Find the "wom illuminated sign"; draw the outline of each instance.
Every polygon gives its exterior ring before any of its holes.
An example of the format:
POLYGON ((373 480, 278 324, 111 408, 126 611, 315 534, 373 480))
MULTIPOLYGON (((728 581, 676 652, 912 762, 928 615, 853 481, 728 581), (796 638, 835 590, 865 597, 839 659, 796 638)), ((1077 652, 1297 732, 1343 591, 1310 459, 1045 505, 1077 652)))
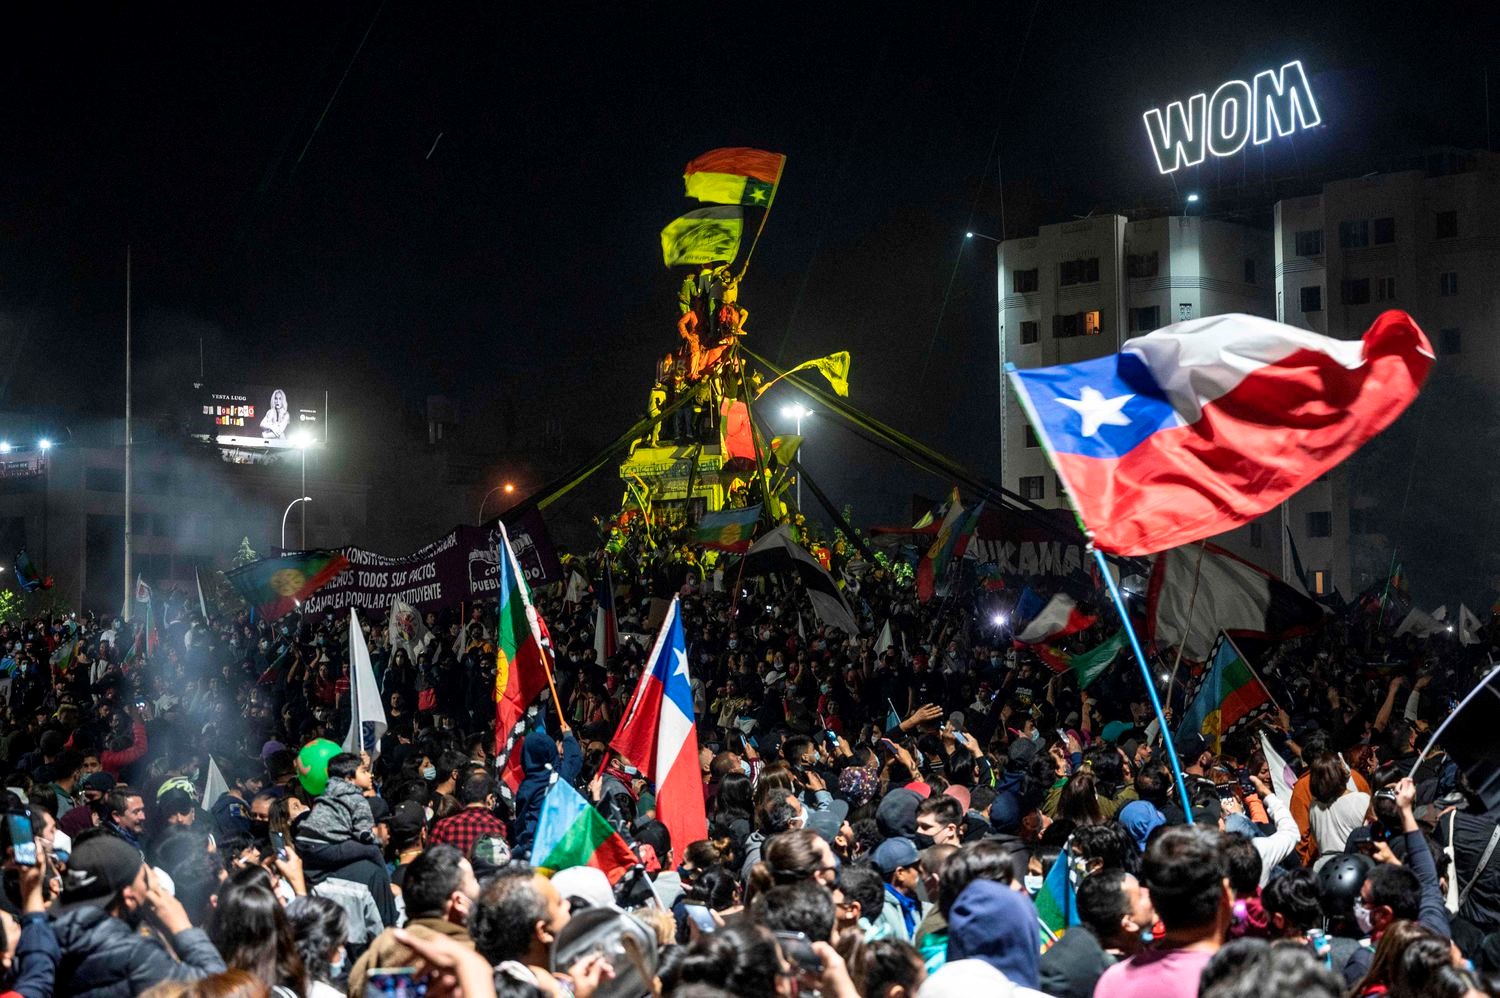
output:
POLYGON ((1270 141, 1273 136, 1284 137, 1299 129, 1317 126, 1321 119, 1301 62, 1294 60, 1277 71, 1269 70, 1258 73, 1251 84, 1238 79, 1222 83, 1211 96, 1201 92, 1185 102, 1172 102, 1165 110, 1153 109, 1144 114, 1145 125, 1160 172, 1164 174, 1201 163, 1209 153, 1221 157, 1237 154, 1251 139, 1257 146, 1270 141))

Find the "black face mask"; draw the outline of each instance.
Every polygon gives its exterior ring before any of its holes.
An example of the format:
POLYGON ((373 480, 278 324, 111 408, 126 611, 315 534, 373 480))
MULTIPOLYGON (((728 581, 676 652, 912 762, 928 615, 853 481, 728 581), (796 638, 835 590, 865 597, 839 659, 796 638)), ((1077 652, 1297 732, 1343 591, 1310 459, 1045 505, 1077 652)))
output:
POLYGON ((935 844, 934 839, 931 835, 916 832, 912 837, 912 841, 918 851, 924 850, 935 844))

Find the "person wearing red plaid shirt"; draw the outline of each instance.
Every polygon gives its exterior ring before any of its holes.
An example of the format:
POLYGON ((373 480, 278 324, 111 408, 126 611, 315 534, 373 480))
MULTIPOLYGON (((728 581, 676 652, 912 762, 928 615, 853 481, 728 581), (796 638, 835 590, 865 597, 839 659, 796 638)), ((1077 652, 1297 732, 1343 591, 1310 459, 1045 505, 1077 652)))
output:
POLYGON ((487 836, 507 837, 506 825, 492 814, 492 810, 496 803, 496 791, 492 777, 482 773, 476 773, 465 780, 459 789, 459 799, 465 805, 463 810, 437 822, 428 837, 429 844, 444 843, 454 846, 465 856, 469 855, 476 841, 487 836))

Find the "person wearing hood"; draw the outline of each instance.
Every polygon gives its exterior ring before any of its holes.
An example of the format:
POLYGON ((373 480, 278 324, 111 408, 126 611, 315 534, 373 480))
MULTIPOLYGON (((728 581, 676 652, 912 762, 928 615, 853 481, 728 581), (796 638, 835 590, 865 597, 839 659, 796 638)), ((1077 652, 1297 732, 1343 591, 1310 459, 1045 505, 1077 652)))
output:
POLYGON ((525 735, 522 750, 523 777, 515 798, 516 855, 529 856, 543 802, 554 770, 561 780, 571 783, 576 780, 582 768, 582 753, 570 726, 563 720, 561 758, 559 758, 558 742, 541 726, 525 735))
POLYGON ((1006 885, 988 880, 976 880, 964 889, 950 910, 947 955, 948 963, 969 959, 980 959, 1002 973, 1012 984, 1022 988, 1037 989, 1040 981, 1038 934, 1038 916, 1034 905, 1028 897, 1006 885))

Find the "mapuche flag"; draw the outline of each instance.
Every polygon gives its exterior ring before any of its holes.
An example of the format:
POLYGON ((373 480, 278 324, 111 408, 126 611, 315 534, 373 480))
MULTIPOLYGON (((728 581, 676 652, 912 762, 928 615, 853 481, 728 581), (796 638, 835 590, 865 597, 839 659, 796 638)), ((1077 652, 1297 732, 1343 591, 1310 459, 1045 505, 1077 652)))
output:
POLYGON ((609 746, 651 779, 656 789, 657 817, 667 827, 675 856, 681 858, 688 844, 703 839, 707 833, 706 815, 699 764, 693 700, 679 599, 674 596, 651 653, 647 670, 643 675, 609 746))
POLYGON ((701 201, 719 204, 768 206, 773 199, 786 159, 784 155, 751 148, 734 147, 710 150, 688 163, 684 172, 686 195, 701 201))
POLYGON ((612 885, 639 861, 624 839, 574 787, 554 774, 541 807, 531 853, 532 864, 549 873, 578 866, 591 866, 604 872, 612 885))
POLYGON ((502 777, 513 791, 519 787, 523 774, 521 753, 513 750, 524 737, 526 711, 548 683, 548 667, 540 620, 530 601, 529 594, 505 527, 500 523, 496 657, 497 668, 494 691, 496 712, 495 752, 502 777))
POLYGON ((304 600, 343 571, 350 562, 340 551, 318 550, 256 561, 229 572, 226 577, 246 601, 253 606, 262 617, 275 619, 293 611, 304 600))
POLYGON ((743 554, 750 548, 753 535, 761 515, 761 504, 748 507, 705 513, 700 519, 695 529, 694 542, 706 548, 743 554))
POLYGON ((1215 754, 1221 751, 1223 737, 1270 705, 1270 696, 1248 662, 1227 636, 1221 634, 1212 654, 1210 662, 1188 707, 1184 712, 1175 737, 1181 739, 1190 734, 1202 734, 1210 743, 1215 754))
POLYGON ((731 262, 737 257, 744 227, 742 210, 737 207, 711 207, 690 211, 667 225, 661 232, 661 244, 665 266, 706 264, 718 261, 731 262))
POLYGON ((1427 338, 1406 312, 1385 311, 1357 342, 1336 340, 1262 318, 1232 314, 1182 322, 1125 342, 1120 353, 1075 364, 1025 370, 1007 364, 1007 373, 1086 531, 1098 549, 1124 555, 1150 554, 1230 530, 1270 510, 1346 458, 1395 420, 1415 398, 1435 358, 1427 338))

